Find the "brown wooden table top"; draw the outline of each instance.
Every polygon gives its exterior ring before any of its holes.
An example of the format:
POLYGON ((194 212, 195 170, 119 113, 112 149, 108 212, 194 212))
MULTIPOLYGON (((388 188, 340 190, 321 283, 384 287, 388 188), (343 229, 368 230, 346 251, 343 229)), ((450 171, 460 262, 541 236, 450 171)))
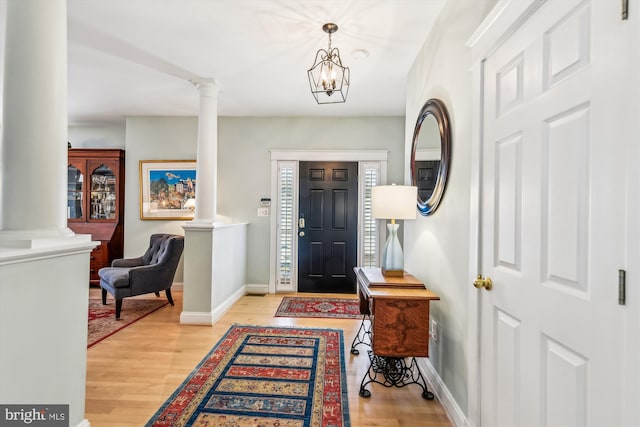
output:
POLYGON ((439 296, 433 292, 425 288, 425 285, 409 273, 405 273, 404 277, 388 277, 383 275, 380 268, 374 267, 355 267, 355 271, 360 283, 362 283, 361 290, 367 297, 394 298, 402 299, 403 298, 439 300, 439 296))

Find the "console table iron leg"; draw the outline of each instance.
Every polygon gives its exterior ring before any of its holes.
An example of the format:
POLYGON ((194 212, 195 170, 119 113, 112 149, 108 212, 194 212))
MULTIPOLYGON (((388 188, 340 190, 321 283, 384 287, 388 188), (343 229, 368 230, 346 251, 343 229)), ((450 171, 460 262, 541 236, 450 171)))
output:
POLYGON ((354 355, 359 355, 359 350, 355 347, 360 344, 364 344, 370 346, 371 340, 371 326, 370 321, 369 314, 364 314, 359 328, 356 334, 352 343, 350 352, 354 355), (366 320, 370 323, 365 323, 366 320))
POLYGON ((422 388, 422 398, 429 400, 435 399, 433 393, 429 392, 424 378, 418 368, 416 359, 412 357, 408 366, 404 357, 392 357, 376 356, 369 349, 370 366, 362 380, 360 388, 359 395, 366 398, 371 396, 371 392, 365 388, 370 383, 377 383, 386 387, 403 387, 412 384, 416 384, 422 388))

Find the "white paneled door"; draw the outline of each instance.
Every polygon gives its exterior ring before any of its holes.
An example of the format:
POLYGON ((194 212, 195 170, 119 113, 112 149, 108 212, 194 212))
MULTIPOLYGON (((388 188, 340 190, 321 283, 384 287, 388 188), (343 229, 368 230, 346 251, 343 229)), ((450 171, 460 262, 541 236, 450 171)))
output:
POLYGON ((541 1, 524 12, 484 61, 481 208, 481 274, 492 278, 492 290, 480 289, 480 406, 482 426, 623 426, 624 382, 638 380, 625 378, 625 327, 624 306, 618 305, 618 271, 625 266, 625 155, 627 144, 637 143, 621 117, 635 102, 627 97, 624 81, 629 53, 636 56, 633 63, 637 71, 637 52, 624 52, 629 24, 620 19, 620 1, 541 1))

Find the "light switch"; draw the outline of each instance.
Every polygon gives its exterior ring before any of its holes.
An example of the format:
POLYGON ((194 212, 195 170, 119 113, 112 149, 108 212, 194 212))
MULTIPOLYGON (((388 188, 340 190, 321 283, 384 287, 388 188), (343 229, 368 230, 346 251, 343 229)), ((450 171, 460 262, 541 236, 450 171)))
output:
POLYGON ((265 217, 269 216, 269 208, 267 207, 262 207, 257 209, 257 216, 260 217, 265 217))

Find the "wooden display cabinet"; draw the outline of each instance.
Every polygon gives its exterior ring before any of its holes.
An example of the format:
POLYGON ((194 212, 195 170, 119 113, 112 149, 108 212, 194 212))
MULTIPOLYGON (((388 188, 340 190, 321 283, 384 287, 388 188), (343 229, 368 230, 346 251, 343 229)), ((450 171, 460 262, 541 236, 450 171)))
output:
POLYGON ((76 233, 81 234, 91 234, 92 240, 101 242, 92 252, 90 258, 90 285, 99 285, 98 269, 109 266, 114 258, 123 258, 123 247, 124 241, 123 228, 124 216, 125 152, 121 149, 68 149, 68 198, 67 207, 68 227, 76 233))

